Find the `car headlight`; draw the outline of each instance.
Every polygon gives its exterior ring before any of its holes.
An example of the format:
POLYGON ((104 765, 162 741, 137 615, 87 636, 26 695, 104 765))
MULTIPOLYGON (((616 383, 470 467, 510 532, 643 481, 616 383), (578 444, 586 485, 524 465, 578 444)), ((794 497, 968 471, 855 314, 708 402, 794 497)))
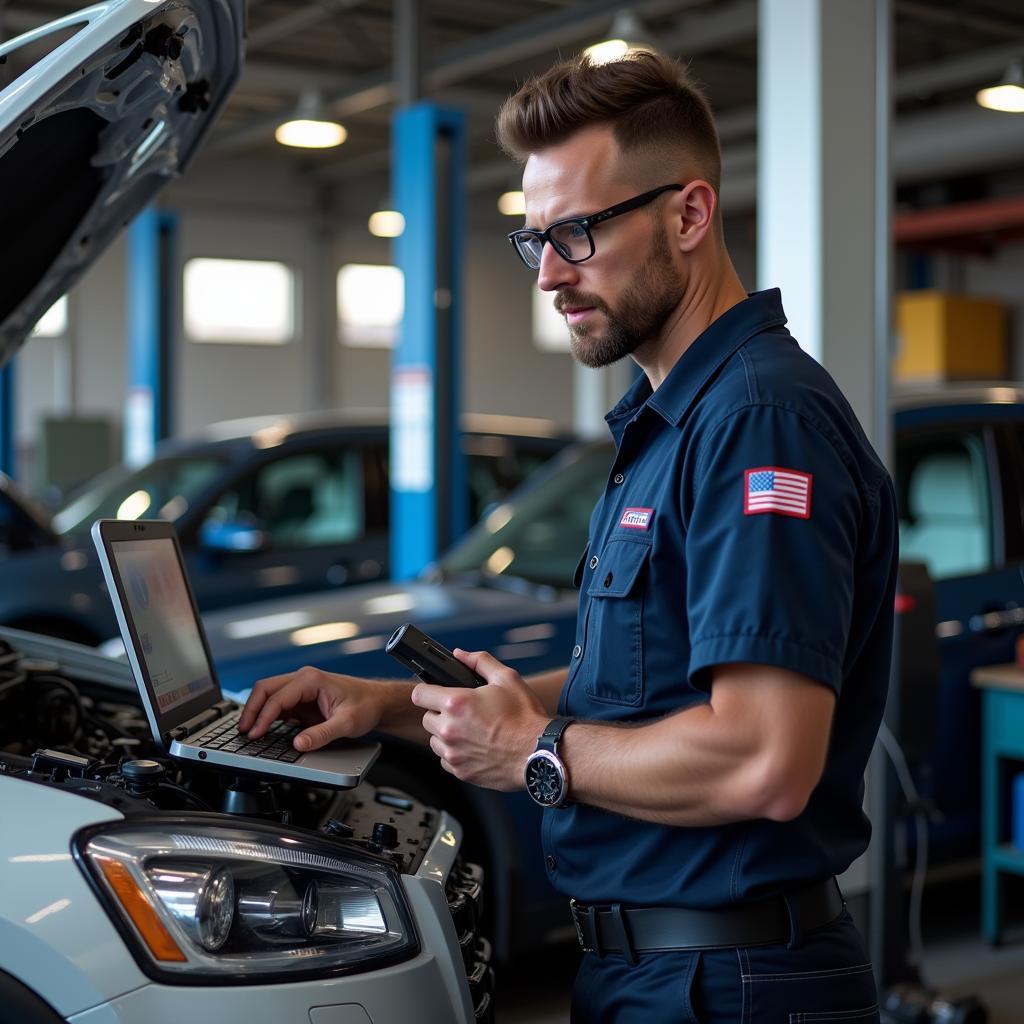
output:
POLYGON ((397 870, 387 859, 305 834, 258 824, 224 827, 180 819, 172 823, 127 823, 88 830, 75 839, 74 851, 143 969, 162 980, 186 983, 214 978, 260 984, 310 974, 324 975, 366 970, 413 957, 420 948, 397 870))

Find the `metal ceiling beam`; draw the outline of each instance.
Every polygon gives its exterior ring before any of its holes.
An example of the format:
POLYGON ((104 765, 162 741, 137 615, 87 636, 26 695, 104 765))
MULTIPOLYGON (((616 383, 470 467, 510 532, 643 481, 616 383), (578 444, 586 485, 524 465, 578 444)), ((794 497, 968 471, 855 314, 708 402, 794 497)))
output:
MULTIPOLYGON (((445 49, 424 76, 424 93, 428 95, 482 71, 496 68, 601 34, 622 4, 622 0, 589 0, 511 26, 480 35, 445 49)), ((325 98, 340 117, 394 101, 394 84, 391 69, 361 75, 348 90, 325 98)), ((211 140, 207 148, 217 152, 228 152, 266 137, 279 122, 286 108, 277 113, 255 117, 250 122, 211 140)), ((640 16, 653 16, 679 11, 680 0, 637 0, 631 7, 640 16)), ((699 22, 694 22, 692 30, 695 41, 689 52, 696 52, 699 45, 699 22)), ((694 7, 708 0, 688 0, 683 7, 694 7)), ((756 12, 756 4, 751 0, 745 0, 756 12)))
POLYGON ((247 39, 247 50, 251 52, 261 47, 275 44, 300 32, 315 27, 340 13, 346 13, 366 0, 323 0, 323 2, 302 7, 248 32, 247 39))

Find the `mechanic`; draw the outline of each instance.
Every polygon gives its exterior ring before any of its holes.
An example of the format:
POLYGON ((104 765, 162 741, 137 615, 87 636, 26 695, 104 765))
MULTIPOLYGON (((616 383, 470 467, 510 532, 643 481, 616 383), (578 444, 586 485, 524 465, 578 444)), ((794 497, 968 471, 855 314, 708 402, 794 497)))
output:
POLYGON ((580 1022, 691 1021, 754 1024, 784 1020, 878 1021, 877 997, 867 956, 833 878, 866 850, 871 828, 862 810, 863 776, 885 703, 890 660, 897 553, 897 517, 891 481, 834 381, 789 335, 778 290, 746 295, 725 248, 719 207, 720 153, 710 106, 679 64, 649 52, 599 66, 581 58, 560 63, 512 95, 497 118, 499 143, 523 164, 528 226, 508 237, 566 319, 576 359, 598 368, 630 355, 644 372, 607 418, 618 449, 577 575, 582 594, 569 668, 525 679, 484 652, 456 653, 489 683, 473 691, 365 680, 307 669, 257 683, 240 724, 256 737, 283 713, 297 710, 315 723, 295 740, 301 750, 378 728, 429 743, 445 770, 468 782, 501 790, 524 788, 545 808, 542 832, 549 878, 570 900, 584 956, 573 994, 572 1020, 580 1022))

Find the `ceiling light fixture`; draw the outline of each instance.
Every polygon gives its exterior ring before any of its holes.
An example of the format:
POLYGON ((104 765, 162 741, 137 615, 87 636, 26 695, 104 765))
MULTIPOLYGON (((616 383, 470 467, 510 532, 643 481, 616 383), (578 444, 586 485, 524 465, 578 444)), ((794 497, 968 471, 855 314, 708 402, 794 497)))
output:
POLYGON ((280 124, 275 131, 275 139, 282 145, 300 148, 329 148, 341 145, 347 139, 347 132, 343 125, 327 116, 318 93, 306 90, 300 97, 293 118, 280 124))
POLYGON ((1017 60, 1010 64, 1003 79, 999 84, 981 89, 976 94, 976 100, 979 105, 985 108, 1002 112, 1024 113, 1024 62, 1017 60))
POLYGON ((499 210, 503 215, 510 216, 521 216, 525 215, 525 200, 524 193, 520 190, 510 190, 501 194, 498 199, 497 204, 499 210))
POLYGON ((603 41, 586 48, 585 53, 594 64, 608 63, 623 58, 628 52, 655 49, 652 37, 633 10, 625 9, 616 14, 611 26, 609 38, 603 41))
POLYGON ((399 237, 403 233, 405 225, 405 218, 401 212, 391 209, 379 209, 370 215, 368 222, 368 229, 375 237, 390 238, 399 237))

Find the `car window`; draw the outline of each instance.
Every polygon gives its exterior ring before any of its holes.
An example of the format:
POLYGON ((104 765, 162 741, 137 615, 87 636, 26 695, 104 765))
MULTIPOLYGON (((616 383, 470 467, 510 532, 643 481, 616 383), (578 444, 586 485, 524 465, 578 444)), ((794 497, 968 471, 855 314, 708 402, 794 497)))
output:
POLYGON ((60 534, 71 534, 89 529, 93 521, 99 518, 119 518, 123 519, 160 518, 174 521, 184 513, 192 502, 221 472, 225 460, 208 456, 194 458, 182 457, 160 459, 134 471, 121 467, 103 474, 77 494, 53 516, 53 527, 60 534))
POLYGON ((984 438, 981 431, 934 431, 902 439, 897 443, 896 484, 900 509, 900 549, 902 559, 925 561, 933 578, 940 579, 985 572, 993 568, 993 524, 991 504, 991 486, 984 438))
POLYGON ((467 458, 467 468, 471 497, 470 522, 474 523, 488 510, 508 497, 512 491, 548 459, 550 455, 515 451, 509 445, 509 450, 498 453, 470 453, 467 458))
POLYGON ((493 576, 507 575, 556 586, 568 586, 587 539, 590 515, 597 500, 606 486, 613 455, 611 445, 591 447, 581 457, 565 464, 523 493, 514 504, 501 504, 490 511, 483 522, 445 556, 439 565, 445 574, 474 571, 493 576))
POLYGON ((348 449, 340 452, 307 452, 285 456, 265 465, 221 495, 211 510, 211 516, 227 521, 241 520, 258 524, 267 534, 273 547, 313 547, 347 542, 362 536, 364 529, 364 508, 361 452, 348 449))

